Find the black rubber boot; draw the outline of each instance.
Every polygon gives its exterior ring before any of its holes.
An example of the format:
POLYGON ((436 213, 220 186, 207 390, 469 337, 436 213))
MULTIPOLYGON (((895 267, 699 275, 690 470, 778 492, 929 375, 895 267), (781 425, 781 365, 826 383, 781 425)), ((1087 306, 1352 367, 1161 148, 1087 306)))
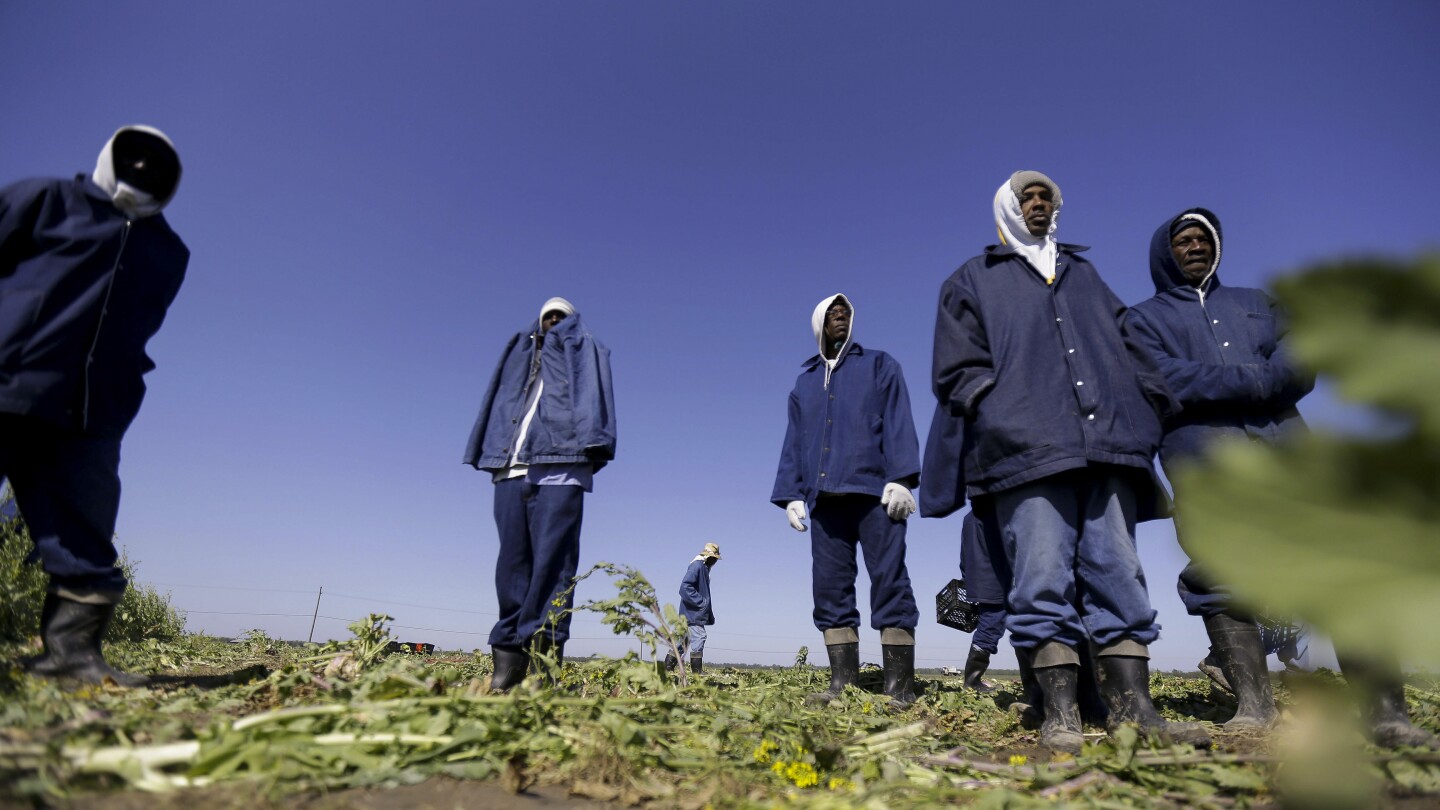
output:
POLYGON ((1361 691, 1365 702, 1364 717, 1370 735, 1377 746, 1388 748, 1405 747, 1427 747, 1440 750, 1440 741, 1432 734, 1411 724, 1404 692, 1403 676, 1397 668, 1381 668, 1367 661, 1358 660, 1337 651, 1342 671, 1352 688, 1361 691))
POLYGON ((1199 723, 1177 723, 1165 721, 1154 708, 1149 691, 1148 660, 1141 656, 1098 656, 1098 670, 1100 691, 1109 711, 1107 726, 1112 730, 1123 724, 1132 723, 1138 726, 1143 733, 1156 736, 1166 743, 1184 743, 1207 749, 1211 743, 1209 735, 1199 723))
POLYGON ((1237 701, 1236 714, 1223 725, 1230 730, 1263 728, 1273 725, 1278 717, 1268 671, 1265 666, 1265 653, 1258 626, 1223 614, 1205 618, 1204 622, 1213 649, 1237 701))
POLYGON ((1010 705, 1010 711, 1018 713, 1020 725, 1025 729, 1038 730, 1044 716, 1043 702, 1044 697, 1032 666, 1029 652, 1016 648, 1016 652, 1022 692, 1021 699, 1010 705))
POLYGON ((523 681, 529 665, 529 656, 523 649, 516 647, 493 645, 492 652, 494 671, 489 687, 491 692, 506 692, 523 681))
POLYGON ((537 634, 532 641, 527 670, 530 674, 538 676, 544 683, 551 686, 555 685, 564 660, 564 642, 555 643, 549 636, 537 634), (540 660, 540 655, 549 658, 553 663, 553 669, 540 660))
POLYGON ((98 684, 109 682, 126 687, 146 686, 149 682, 148 677, 115 669, 105 661, 101 648, 101 640, 114 614, 115 604, 91 604, 74 601, 48 592, 42 611, 41 635, 44 647, 42 654, 22 662, 25 669, 37 675, 53 678, 68 678, 85 683, 98 684))
POLYGON ((689 669, 691 674, 698 674, 703 672, 703 655, 699 654, 691 654, 689 660, 689 669))
POLYGON ((1033 669, 1043 703, 1043 720, 1040 726, 1039 743, 1044 747, 1054 752, 1075 755, 1080 753, 1083 741, 1077 698, 1077 687, 1078 665, 1066 664, 1033 669))
POLYGON ((1108 720, 1108 710, 1100 693, 1098 684, 1097 667, 1094 656, 1090 654, 1082 654, 1078 672, 1077 699, 1082 723, 1105 727, 1108 720))
POLYGON ((678 660, 672 653, 666 653, 664 660, 664 666, 667 671, 674 672, 678 667, 678 660))
POLYGON ((898 708, 905 708, 913 704, 917 697, 914 676, 914 645, 893 645, 882 645, 883 677, 883 694, 890 698, 892 706, 898 708))
POLYGON ((809 705, 827 705, 841 696, 846 686, 857 684, 859 675, 859 643, 827 645, 827 653, 830 665, 831 677, 829 688, 825 691, 808 695, 805 700, 809 705))
POLYGON ((963 682, 964 686, 979 692, 986 693, 995 691, 994 687, 987 684, 981 678, 987 670, 991 658, 991 654, 972 646, 966 661, 963 682))

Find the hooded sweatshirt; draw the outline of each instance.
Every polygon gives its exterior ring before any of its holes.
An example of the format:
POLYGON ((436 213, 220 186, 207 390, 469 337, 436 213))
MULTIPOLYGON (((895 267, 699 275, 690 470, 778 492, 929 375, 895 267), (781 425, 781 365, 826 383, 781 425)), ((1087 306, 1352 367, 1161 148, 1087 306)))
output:
MULTIPOLYGON (((116 201, 119 184, 109 191, 88 175, 76 175, 72 180, 40 179, 21 181, 0 190, 0 412, 29 415, 95 438, 120 438, 137 414, 146 391, 142 376, 156 366, 146 352, 147 341, 157 332, 184 279, 190 253, 159 211, 173 197, 174 187, 161 199, 148 200, 141 209, 124 210, 116 201)), ((106 165, 113 179, 112 136, 102 151, 97 171, 106 165)), ((152 134, 169 143, 159 131, 137 127, 152 134)))
POLYGON ((158 129, 141 125, 132 125, 118 129, 106 143, 98 157, 96 167, 92 175, 93 182, 103 190, 120 210, 133 220, 152 216, 160 212, 170 201, 177 190, 183 170, 173 144, 167 136, 158 129), (126 132, 141 132, 152 136, 168 147, 175 160, 176 170, 175 182, 167 189, 160 190, 155 194, 145 192, 117 179, 114 163, 114 148, 117 137, 126 132))
POLYGON ((1198 454, 1214 441, 1226 435, 1246 435, 1259 440, 1275 440, 1285 429, 1304 426, 1294 405, 1314 387, 1314 376, 1299 370, 1283 352, 1283 321, 1276 302, 1262 290, 1224 286, 1218 275, 1224 233, 1217 215, 1203 208, 1192 208, 1166 220, 1153 234, 1150 247, 1150 271, 1157 295, 1131 308, 1127 324, 1139 343, 1151 354, 1184 409, 1177 417, 1167 421, 1161 447, 1162 464, 1198 454), (1189 283, 1171 252, 1171 235, 1192 223, 1208 231, 1216 248, 1211 270, 1198 287, 1189 283))
POLYGON ((846 297, 836 294, 823 299, 812 312, 811 325, 818 347, 822 349, 824 313, 837 298, 851 305, 851 331, 834 360, 827 360, 822 351, 806 360, 788 400, 788 425, 771 500, 783 509, 789 501, 802 500, 812 509, 819 494, 864 494, 879 498, 887 482, 898 482, 913 489, 918 482, 920 470, 919 450, 908 393, 899 363, 883 351, 867 350, 853 340, 855 308, 846 297))

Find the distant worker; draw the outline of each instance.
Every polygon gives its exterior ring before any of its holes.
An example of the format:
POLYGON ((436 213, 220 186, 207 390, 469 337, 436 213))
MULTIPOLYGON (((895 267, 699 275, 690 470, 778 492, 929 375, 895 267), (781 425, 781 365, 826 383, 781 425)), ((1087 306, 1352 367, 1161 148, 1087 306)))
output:
POLYGON ((616 431, 609 352, 586 328, 572 303, 559 297, 544 302, 538 320, 508 340, 491 380, 469 440, 464 462, 491 474, 495 485, 494 513, 499 539, 495 576, 500 615, 489 636, 495 666, 489 688, 505 692, 525 679, 532 649, 559 663, 568 637, 573 596, 572 583, 578 564, 584 493, 592 490, 593 475, 615 457, 616 431))
MULTIPOLYGON (((691 673, 703 672, 703 653, 708 634, 707 627, 715 624, 710 584, 710 571, 721 558, 718 544, 706 543, 701 552, 689 564, 679 589, 682 612, 686 618, 689 629, 689 665, 691 673)), ((666 663, 668 669, 673 669, 679 665, 674 655, 667 654, 666 663)))
POLYGON ((123 436, 140 409, 145 390, 144 375, 156 366, 146 352, 146 344, 158 331, 184 279, 190 252, 160 213, 177 191, 182 167, 172 142, 161 131, 141 125, 120 128, 102 148, 94 172, 69 179, 28 179, 0 189, 0 477, 8 479, 49 583, 41 617, 42 654, 22 662, 27 671, 46 676, 140 687, 149 679, 108 666, 100 644, 127 586, 113 542, 121 491, 118 471, 123 436))
POLYGON ((920 461, 909 397, 899 363, 885 352, 865 349, 852 339, 854 307, 843 294, 823 299, 812 313, 811 324, 820 352, 806 361, 788 400, 788 424, 771 501, 786 510, 791 527, 803 533, 811 517, 812 584, 815 626, 823 633, 831 670, 829 690, 809 697, 812 702, 831 702, 859 680, 859 613, 856 606, 857 544, 862 551, 871 582, 871 626, 881 633, 885 693, 897 707, 914 702, 914 632, 919 616, 905 564, 906 520, 917 508, 911 491, 919 482, 920 461))
POLYGON ((1077 698, 1083 650, 1093 645, 1111 727, 1129 722, 1172 741, 1208 745, 1209 737, 1198 725, 1167 723, 1155 709, 1149 693, 1148 648, 1159 636, 1133 533, 1137 521, 1163 513, 1163 494, 1151 468, 1163 415, 1177 408, 1152 360, 1123 332, 1124 307, 1076 245, 1058 243, 1053 236, 1063 197, 1057 184, 1041 172, 1019 171, 1003 182, 993 197, 993 220, 1002 242, 967 262, 942 284, 935 331, 933 373, 935 395, 951 414, 965 417, 962 474, 969 496, 991 498, 1013 577, 1007 601, 1012 645, 1034 672, 1045 702, 1040 744, 1056 752, 1079 753, 1083 739, 1077 698))

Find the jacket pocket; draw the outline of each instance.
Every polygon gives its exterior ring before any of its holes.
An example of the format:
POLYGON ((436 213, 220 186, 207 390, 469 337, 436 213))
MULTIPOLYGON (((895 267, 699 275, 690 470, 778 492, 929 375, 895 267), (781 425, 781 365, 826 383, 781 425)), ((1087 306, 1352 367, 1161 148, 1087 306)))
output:
POLYGON ((1245 322, 1251 345, 1256 353, 1267 359, 1273 354, 1277 347, 1276 340, 1277 325, 1274 316, 1267 313, 1248 312, 1245 322))

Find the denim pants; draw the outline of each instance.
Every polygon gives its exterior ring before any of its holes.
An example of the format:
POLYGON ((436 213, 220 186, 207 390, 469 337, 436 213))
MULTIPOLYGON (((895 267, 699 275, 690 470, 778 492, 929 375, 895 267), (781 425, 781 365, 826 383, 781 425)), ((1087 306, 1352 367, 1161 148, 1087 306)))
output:
POLYGON ((8 479, 35 546, 32 559, 37 558, 51 579, 51 588, 121 592, 128 584, 119 566, 113 539, 121 492, 119 473, 121 439, 97 439, 66 430, 35 418, 0 413, 0 478, 8 479))
POLYGON ((811 530, 813 613, 814 625, 821 631, 839 628, 859 628, 860 617, 856 604, 855 580, 858 574, 856 547, 860 547, 870 579, 871 627, 875 629, 896 628, 915 629, 919 616, 905 562, 906 523, 891 521, 877 497, 864 495, 836 495, 819 497, 813 510, 811 530))
POLYGON ((702 656, 708 634, 707 626, 701 625, 691 625, 689 628, 689 636, 690 642, 689 651, 692 656, 702 656))
POLYGON ((994 500, 1014 578, 1009 596, 1007 628, 1017 649, 1033 649, 1053 640, 1081 652, 1087 639, 1101 649, 1126 640, 1149 646, 1159 636, 1135 542, 1136 491, 1126 468, 1094 466, 1049 476, 997 494, 994 500))
POLYGON ((573 593, 571 586, 578 564, 584 490, 576 485, 532 485, 522 477, 505 480, 495 484, 494 514, 500 541, 495 574, 500 617, 490 632, 489 643, 493 646, 519 647, 528 645, 532 637, 543 630, 556 644, 568 640, 573 593), (551 622, 551 611, 559 615, 551 622), (559 605, 553 603, 564 593, 559 605))
POLYGON ((1003 635, 1008 613, 1003 605, 981 603, 979 609, 979 620, 976 628, 973 632, 971 646, 992 655, 998 653, 998 645, 1003 635))

